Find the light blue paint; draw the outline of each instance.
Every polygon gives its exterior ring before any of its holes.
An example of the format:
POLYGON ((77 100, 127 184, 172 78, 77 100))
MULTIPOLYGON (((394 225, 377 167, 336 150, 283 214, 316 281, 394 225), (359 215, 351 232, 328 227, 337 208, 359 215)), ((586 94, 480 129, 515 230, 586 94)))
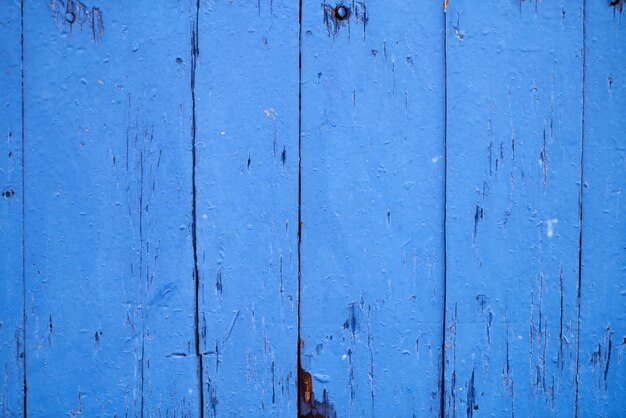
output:
MULTIPOLYGON (((75 23, 70 28, 65 11, 54 11, 50 2, 41 1, 25 4, 25 58, 26 194, 27 298, 28 412, 30 416, 102 416, 197 415, 199 405, 194 338, 194 297, 191 202, 189 27, 190 12, 186 4, 102 6, 103 30, 92 23, 97 15, 91 4, 84 6, 88 16, 82 29, 75 23)), ((76 5, 76 19, 84 12, 76 5)))
POLYGON ((297 405, 297 368, 298 169, 298 7, 296 2, 275 1, 202 3, 198 17, 199 56, 195 77, 197 128, 197 161, 196 166, 198 267, 201 281, 200 320, 201 348, 203 355, 205 416, 295 416, 297 405))
POLYGON ((23 416, 24 346, 23 309, 23 239, 22 206, 23 202, 22 171, 21 66, 21 50, 19 46, 21 37, 20 2, 11 2, 0 7, 0 31, 2 38, 0 45, 0 86, 2 86, 0 120, 0 416, 23 416))
POLYGON ((585 73, 585 95, 583 212, 581 300, 579 374, 579 416, 623 416, 626 409, 626 364, 623 357, 626 346, 626 214, 623 194, 626 190, 626 126, 624 115, 626 104, 626 29, 619 7, 614 11, 605 9, 601 2, 587 2, 586 18, 585 73))
POLYGON ((328 375, 326 379, 312 381, 316 400, 322 402, 324 389, 338 416, 435 416, 440 407, 439 362, 441 356, 444 258, 443 251, 444 141, 443 10, 440 4, 368 4, 366 9, 359 1, 350 6, 350 21, 333 19, 334 4, 323 6, 328 20, 323 20, 316 1, 305 1, 303 17, 302 68, 302 254, 301 309, 302 367, 313 375, 328 375))
POLYGON ((555 2, 450 0, 444 15, 444 2, 409 4, 263 0, 96 3, 92 1, 43 0, 28 2, 11 1, 0 10, 2 109, 0 127, 0 416, 18 416, 271 416, 288 417, 315 412, 328 416, 619 416, 626 408, 624 271, 625 265, 622 191, 626 186, 623 109, 626 104, 624 29, 620 6, 582 0, 555 2))
POLYGON ((509 416, 573 416, 575 405, 575 383, 577 340, 577 303, 581 130, 582 2, 545 3, 487 1, 483 2, 453 1, 447 11, 448 160, 447 201, 447 224, 446 379, 446 415, 509 416))

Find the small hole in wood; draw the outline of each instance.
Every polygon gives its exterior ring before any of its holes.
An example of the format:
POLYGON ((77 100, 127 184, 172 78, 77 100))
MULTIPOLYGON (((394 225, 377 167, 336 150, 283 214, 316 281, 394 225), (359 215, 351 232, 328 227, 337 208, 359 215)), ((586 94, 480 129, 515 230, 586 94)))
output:
POLYGON ((67 11, 65 16, 68 23, 72 24, 74 23, 76 18, 75 13, 71 11, 67 11))
POLYGON ((348 19, 350 12, 350 10, 344 5, 337 5, 333 10, 333 17, 338 20, 344 20, 348 19))

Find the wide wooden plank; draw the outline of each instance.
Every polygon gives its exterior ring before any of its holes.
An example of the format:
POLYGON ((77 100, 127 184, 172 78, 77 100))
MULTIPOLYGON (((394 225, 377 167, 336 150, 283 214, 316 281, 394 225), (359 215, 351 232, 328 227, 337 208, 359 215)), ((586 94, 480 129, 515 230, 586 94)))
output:
POLYGON ((626 214, 623 194, 626 190, 626 123, 623 118, 626 105, 626 28, 622 13, 626 11, 621 1, 611 8, 604 2, 586 2, 585 21, 585 69, 584 149, 582 258, 580 325, 580 349, 578 385, 578 416, 622 417, 626 408, 626 363, 622 358, 626 342, 626 214))
POLYGON ((199 3, 197 41, 197 66, 194 74, 196 137, 196 209, 201 343, 199 349, 203 356, 204 416, 244 417, 279 416, 290 417, 296 415, 297 286, 298 132, 298 2, 258 1, 221 1, 199 3))
POLYGON ((21 64, 21 6, 19 1, 9 1, 0 8, 0 30, 2 38, 0 45, 0 85, 3 89, 0 94, 2 109, 0 113, 0 312, 0 416, 5 417, 22 416, 24 404, 24 339, 23 316, 24 312, 23 281, 23 238, 22 117, 21 64))
POLYGON ((447 270, 445 392, 446 416, 474 415, 491 416, 570 416, 574 414, 577 347, 577 309, 580 161, 581 155, 582 1, 551 2, 450 0, 447 12, 447 219, 447 270))
POLYGON ((443 6, 441 2, 333 2, 303 1, 302 46, 302 130, 301 367, 301 416, 437 416, 440 407, 439 378, 441 360, 443 283, 444 103, 443 6))
POLYGON ((195 289, 193 276, 191 163, 190 10, 185 2, 102 4, 85 1, 56 0, 25 2, 26 199, 28 407, 29 416, 198 416, 199 394, 195 340, 195 289))

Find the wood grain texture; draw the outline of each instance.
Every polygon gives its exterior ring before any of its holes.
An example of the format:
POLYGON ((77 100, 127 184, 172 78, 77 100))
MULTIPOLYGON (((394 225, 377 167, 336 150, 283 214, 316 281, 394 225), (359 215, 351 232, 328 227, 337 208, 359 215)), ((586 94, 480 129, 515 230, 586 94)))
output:
POLYGON ((622 15, 622 6, 609 7, 603 2, 586 2, 585 18, 585 61, 584 156, 582 255, 579 370, 578 383, 578 415, 610 417, 623 415, 626 408, 626 363, 623 358, 626 340, 626 216, 623 193, 626 189, 626 124, 622 113, 626 103, 626 28, 622 15))
POLYGON ((199 4, 198 21, 198 58, 195 79, 197 126, 197 158, 196 162, 198 271, 200 283, 199 319, 200 349, 204 359, 204 416, 274 416, 287 417, 296 415, 297 282, 298 134, 298 2, 264 0, 243 2, 219 1, 199 4))
POLYGON ((570 416, 574 415, 577 347, 579 209, 579 199, 582 117, 582 2, 473 1, 453 0, 447 10, 447 145, 448 149, 447 206, 447 270, 445 394, 445 416, 570 416))
POLYGON ((194 290, 191 236, 191 192, 189 30, 190 11, 187 4, 103 4, 101 8, 89 3, 54 1, 29 2, 25 11, 26 193, 26 213, 28 341, 28 416, 198 416, 197 360, 194 348, 194 290))
POLYGON ((440 404, 439 384, 444 261, 443 256, 444 137, 443 14, 442 4, 401 2, 393 3, 345 2, 346 10, 337 9, 335 3, 303 2, 302 45, 302 143, 301 366, 311 378, 310 399, 305 394, 301 409, 302 416, 437 416, 440 404))
POLYGON ((24 404, 24 375, 23 282, 23 224, 22 123, 21 60, 21 10, 19 2, 12 1, 0 7, 0 30, 2 37, 0 44, 0 84, 3 90, 0 94, 2 109, 0 113, 0 353, 0 417, 22 416, 24 404))

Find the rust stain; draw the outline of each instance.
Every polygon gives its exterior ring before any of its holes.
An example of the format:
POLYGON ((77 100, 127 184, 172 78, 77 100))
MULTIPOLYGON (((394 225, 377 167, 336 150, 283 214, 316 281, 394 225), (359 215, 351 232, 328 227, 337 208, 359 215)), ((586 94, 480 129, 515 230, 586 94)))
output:
POLYGON ((324 388, 321 401, 316 400, 315 396, 311 374, 304 369, 300 368, 299 372, 300 384, 299 415, 298 413, 299 418, 337 418, 337 415, 333 405, 329 402, 327 393, 324 388))
MULTIPOLYGON (((369 19, 367 8, 364 2, 358 1, 354 1, 349 5, 340 2, 334 6, 327 4, 325 0, 322 4, 323 18, 329 36, 334 39, 338 34, 341 27, 348 26, 352 16, 354 16, 354 21, 362 26, 364 38, 365 36, 365 29, 368 23, 369 19)), ((350 36, 350 32, 348 29, 348 36, 350 36)))

